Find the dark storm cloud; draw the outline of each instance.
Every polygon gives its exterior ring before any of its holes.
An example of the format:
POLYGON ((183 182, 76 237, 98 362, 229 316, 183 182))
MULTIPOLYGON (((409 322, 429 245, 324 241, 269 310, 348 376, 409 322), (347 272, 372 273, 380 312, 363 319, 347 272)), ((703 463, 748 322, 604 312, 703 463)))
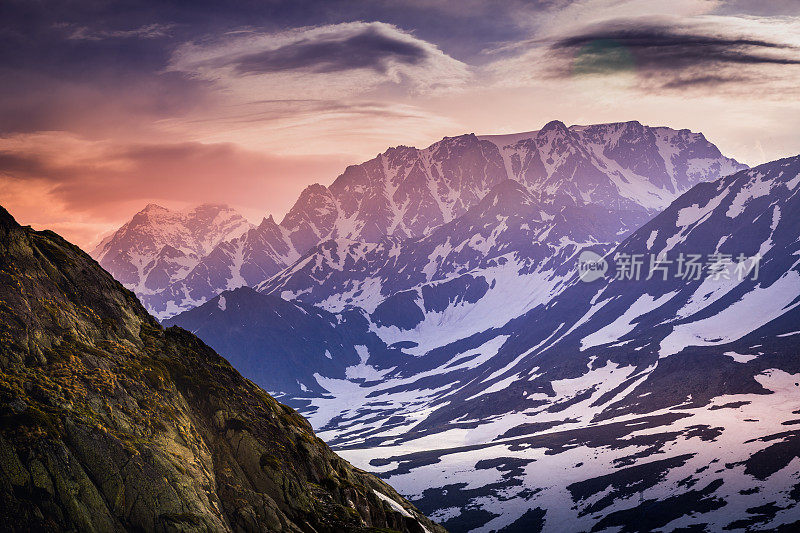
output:
POLYGON ((696 30, 688 31, 653 25, 628 25, 618 22, 559 39, 550 46, 551 54, 558 59, 557 75, 564 77, 577 74, 613 74, 625 71, 635 72, 650 81, 654 81, 664 88, 678 89, 698 86, 747 81, 753 78, 753 69, 758 68, 767 78, 772 74, 778 75, 777 69, 789 65, 800 65, 800 56, 797 47, 774 41, 744 37, 717 35, 696 30))
POLYGON ((680 69, 693 66, 721 63, 758 64, 800 64, 796 49, 790 46, 762 40, 742 38, 729 38, 707 35, 678 33, 665 28, 652 27, 648 28, 636 28, 595 31, 562 39, 553 45, 553 49, 567 49, 579 52, 586 47, 599 42, 614 43, 625 48, 633 54, 638 66, 666 69, 680 69), (791 56, 766 55, 766 51, 791 51, 791 56))
POLYGON ((387 34, 376 27, 370 26, 354 34, 341 36, 323 36, 316 40, 305 39, 274 49, 247 55, 238 58, 235 62, 236 71, 243 74, 260 74, 288 70, 309 70, 315 72, 335 72, 356 69, 369 69, 385 73, 390 63, 395 62, 411 65, 420 64, 429 54, 419 43, 400 39, 396 36, 387 34))

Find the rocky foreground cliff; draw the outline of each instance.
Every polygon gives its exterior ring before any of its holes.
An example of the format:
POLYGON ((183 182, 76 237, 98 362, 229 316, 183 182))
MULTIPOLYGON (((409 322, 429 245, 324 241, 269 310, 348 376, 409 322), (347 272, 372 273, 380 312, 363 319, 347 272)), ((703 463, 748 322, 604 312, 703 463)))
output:
POLYGON ((5 530, 156 531, 367 531, 440 532, 444 529, 428 520, 384 482, 352 466, 332 452, 314 433, 305 419, 244 378, 223 359, 194 336, 179 328, 162 329, 134 297, 87 255, 52 232, 22 227, 0 206, 0 519, 5 530))

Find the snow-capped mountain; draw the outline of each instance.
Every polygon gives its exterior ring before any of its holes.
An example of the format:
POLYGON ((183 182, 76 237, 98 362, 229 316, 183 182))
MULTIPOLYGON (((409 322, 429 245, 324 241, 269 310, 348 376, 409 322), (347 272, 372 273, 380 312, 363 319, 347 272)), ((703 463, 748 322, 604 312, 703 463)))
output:
MULTIPOLYGON (((697 182, 713 180, 745 167, 726 157, 700 134, 666 128, 650 128, 636 122, 568 127, 555 120, 538 131, 508 136, 476 136, 472 134, 446 138, 424 149, 405 147, 392 148, 365 163, 348 167, 329 187, 317 184, 306 188, 279 225, 270 222, 268 230, 230 243, 220 242, 217 250, 170 278, 169 284, 156 290, 124 281, 135 288, 149 310, 162 319, 204 302, 226 289, 262 283, 320 244, 330 240, 380 245, 388 237, 395 241, 421 238, 464 215, 500 183, 512 179, 523 185, 538 202, 554 210, 568 206, 595 205, 617 214, 618 234, 623 235, 636 228, 697 182)), ((121 265, 106 263, 112 273, 127 281, 127 260, 121 265)))
MULTIPOLYGON (((300 408, 325 440, 356 465, 380 474, 451 531, 697 531, 752 530, 791 531, 800 525, 800 357, 800 235, 796 221, 800 213, 800 155, 695 186, 616 246, 601 244, 614 231, 591 221, 575 225, 576 216, 595 204, 582 204, 557 227, 550 225, 556 213, 532 191, 515 183, 498 183, 483 201, 446 226, 418 239, 360 245, 325 244, 295 264, 296 284, 274 288, 342 311, 333 315, 305 306, 333 326, 346 314, 363 317, 358 335, 373 334, 343 361, 345 368, 304 372, 282 400, 300 408), (550 260, 559 285, 555 290, 541 279, 492 300, 485 299, 501 281, 490 274, 502 259, 533 267, 535 273, 550 260), (548 227, 583 245, 594 239, 609 266, 605 275, 590 283, 578 280, 577 263, 583 246, 564 244, 563 236, 541 237, 548 227), (347 285, 338 273, 350 269, 379 277, 378 287, 347 285), (315 287, 322 283, 348 295, 338 300, 315 287), (366 312, 339 304, 347 299, 367 306, 366 312), (442 283, 435 275, 448 269, 457 273, 442 283), (320 259, 319 268, 305 268, 320 259)), ((215 307, 229 324, 246 323, 245 334, 263 327, 270 320, 268 312, 242 320, 236 309, 215 307)))
POLYGON ((464 214, 416 239, 385 238, 376 243, 341 238, 323 242, 293 265, 257 287, 261 291, 322 306, 334 312, 353 304, 375 314, 376 325, 387 335, 421 343, 420 352, 431 347, 418 338, 408 339, 407 329, 422 337, 432 332, 453 340, 491 325, 498 326, 557 295, 571 271, 571 259, 587 248, 602 253, 650 218, 679 193, 712 176, 719 177, 744 167, 725 158, 699 134, 662 128, 647 128, 637 122, 568 128, 554 121, 536 133, 486 137, 501 150, 510 179, 502 180, 464 214), (472 288, 469 298, 453 307, 451 293, 464 285, 472 288))
POLYGON ((745 167, 726 157, 700 134, 663 128, 651 128, 636 122, 566 127, 562 122, 552 121, 539 131, 509 136, 477 136, 470 134, 444 139, 425 149, 403 147, 393 148, 362 164, 350 167, 327 188, 317 185, 307 188, 281 225, 289 229, 300 253, 323 241, 341 238, 364 242, 377 242, 387 235, 403 238, 419 237, 460 216, 477 203, 497 184, 507 179, 515 179, 545 201, 593 203, 622 212, 643 211, 652 215, 665 207, 681 193, 700 181, 710 181, 745 167))
POLYGON ((549 302, 504 325, 433 349, 398 369, 374 366, 382 381, 363 383, 316 378, 334 398, 346 390, 348 400, 336 411, 325 396, 311 400, 310 419, 354 463, 379 472, 403 490, 427 481, 431 488, 410 496, 450 529, 486 531, 541 522, 545 530, 670 530, 681 527, 710 530, 757 528, 768 529, 798 521, 800 437, 796 429, 800 407, 800 360, 797 356, 800 322, 800 235, 794 222, 800 208, 800 161, 799 157, 768 164, 692 189, 609 254, 609 258, 653 254, 716 254, 762 256, 757 280, 750 274, 739 281, 734 258, 727 278, 687 280, 656 275, 649 280, 604 279, 590 284, 577 281, 549 302))
POLYGON ((154 204, 150 204, 92 250, 92 256, 119 281, 142 297, 163 290, 186 276, 219 243, 238 237, 252 228, 251 224, 233 209, 221 204, 206 204, 186 211, 173 211, 154 204))
POLYGON ((423 339, 433 330, 438 343, 448 336, 454 340, 494 325, 498 326, 551 298, 564 288, 573 271, 572 258, 586 248, 602 254, 619 240, 620 218, 618 213, 593 204, 557 206, 541 202, 520 183, 510 179, 499 183, 475 206, 462 216, 433 230, 429 235, 418 239, 385 239, 377 244, 335 239, 321 244, 301 260, 258 287, 260 291, 321 306, 334 312, 355 306, 365 309, 383 336, 389 338, 393 336, 418 343, 413 352, 423 351, 429 346, 423 339))
POLYGON ((699 182, 712 180, 745 167, 723 156, 702 134, 662 127, 649 127, 635 122, 566 127, 562 122, 553 121, 534 134, 482 137, 497 145, 501 151, 509 177, 516 179, 534 191, 575 202, 594 203, 616 210, 657 212, 663 209, 680 194, 699 182))
POLYGON ((139 295, 143 304, 159 317, 171 316, 185 309, 204 303, 224 290, 230 290, 240 287, 253 286, 284 268, 299 257, 286 231, 270 216, 240 236, 232 239, 220 242, 183 277, 156 293, 139 295))

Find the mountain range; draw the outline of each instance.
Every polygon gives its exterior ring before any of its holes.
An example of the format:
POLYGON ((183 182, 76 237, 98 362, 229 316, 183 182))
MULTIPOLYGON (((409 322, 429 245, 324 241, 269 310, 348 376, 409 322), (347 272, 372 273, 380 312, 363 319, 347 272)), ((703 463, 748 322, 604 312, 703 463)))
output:
POLYGON ((423 150, 399 146, 345 172, 329 187, 309 186, 279 225, 270 218, 243 235, 220 243, 184 277, 159 293, 139 296, 163 322, 190 330, 229 359, 237 369, 307 417, 322 439, 353 463, 389 481, 423 511, 452 531, 651 531, 792 530, 800 525, 799 363, 800 241, 796 227, 800 178, 800 155, 750 169, 724 156, 699 133, 629 123, 568 127, 556 121, 535 132, 498 136, 468 135, 445 139, 423 150), (582 281, 578 266, 585 256, 606 269, 594 281, 582 281))
MULTIPOLYGON (((800 240, 794 221, 800 207, 800 156, 738 172, 713 182, 698 184, 619 244, 605 250, 609 274, 590 283, 579 280, 575 260, 563 269, 562 288, 508 321, 503 314, 515 301, 497 302, 496 313, 475 313, 491 284, 479 276, 480 266, 448 283, 438 292, 400 289, 371 312, 351 306, 335 313, 248 289, 230 292, 168 321, 193 330, 229 355, 235 366, 244 353, 256 363, 250 375, 270 388, 281 387, 270 376, 288 360, 275 350, 276 344, 295 354, 307 349, 311 368, 297 368, 281 397, 305 414, 323 438, 348 459, 384 477, 450 531, 550 531, 755 530, 789 531, 798 526, 800 439, 800 360, 796 357, 800 328, 800 240), (291 324, 299 314, 330 331, 310 343, 299 337, 241 348, 235 338, 259 339, 258 333, 276 327, 272 312, 288 304, 282 315, 291 324), (669 261, 667 274, 648 277, 649 263, 638 280, 614 275, 626 258, 652 255, 669 261), (678 277, 678 256, 703 255, 702 276, 678 277), (709 276, 708 255, 728 258, 723 274, 709 276), (434 316, 455 318, 426 329, 423 324, 434 316), (353 346, 336 347, 337 331, 353 346), (453 340, 448 334, 463 324, 464 334, 453 340)), ((298 320, 298 332, 312 331, 298 320)))
POLYGON ((215 245, 201 254, 182 233, 173 235, 174 219, 181 219, 176 227, 191 228, 191 214, 177 214, 150 206, 101 244, 92 254, 117 278, 136 292, 148 310, 162 319, 205 302, 224 290, 264 283, 321 244, 333 240, 375 244, 389 237, 400 240, 420 238, 464 215, 500 183, 512 179, 526 188, 534 199, 554 211, 571 206, 591 205, 605 208, 614 219, 620 236, 632 231, 698 182, 716 179, 745 167, 725 156, 701 134, 683 130, 647 127, 635 122, 569 127, 555 120, 536 132, 499 136, 478 136, 471 134, 446 138, 422 150, 403 146, 390 149, 367 162, 349 167, 328 187, 316 184, 305 189, 279 225, 270 217, 253 229, 226 209, 216 205, 218 219, 208 222, 208 234, 195 238, 215 245), (126 238, 137 231, 143 235, 142 242, 126 238))

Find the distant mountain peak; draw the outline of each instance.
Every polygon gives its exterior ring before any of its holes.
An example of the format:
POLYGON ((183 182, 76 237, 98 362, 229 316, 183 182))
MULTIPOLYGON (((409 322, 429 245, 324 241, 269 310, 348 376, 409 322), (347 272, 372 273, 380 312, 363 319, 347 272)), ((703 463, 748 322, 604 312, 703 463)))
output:
POLYGON ((154 203, 149 203, 138 213, 142 213, 163 212, 170 210, 158 204, 154 203))
POLYGON ((541 135, 544 135, 550 132, 556 132, 560 133, 567 134, 569 131, 566 125, 562 121, 558 120, 553 120, 544 125, 538 133, 541 135))
POLYGON ((151 202, 113 234, 104 239, 91 254, 120 281, 141 297, 163 289, 188 274, 190 270, 218 244, 240 236, 253 227, 246 219, 230 207, 217 203, 206 204, 180 211, 173 211, 151 202))

